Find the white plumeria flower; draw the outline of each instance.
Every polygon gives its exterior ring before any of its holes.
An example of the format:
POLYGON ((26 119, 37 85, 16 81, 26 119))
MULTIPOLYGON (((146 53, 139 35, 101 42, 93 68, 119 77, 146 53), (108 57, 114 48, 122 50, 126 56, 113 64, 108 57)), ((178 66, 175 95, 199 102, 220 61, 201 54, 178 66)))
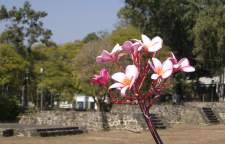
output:
POLYGON ((163 40, 158 36, 154 37, 152 40, 148 37, 146 35, 142 34, 141 36, 142 38, 143 46, 138 49, 141 50, 143 48, 149 52, 155 52, 162 48, 162 46, 163 40))
POLYGON ((138 78, 139 72, 136 66, 134 65, 128 65, 126 68, 125 73, 121 72, 118 72, 112 75, 112 79, 118 82, 116 83, 115 83, 109 87, 109 89, 116 88, 121 90, 121 95, 125 96, 126 91, 129 87, 130 90, 133 85, 136 79, 138 78))
POLYGON ((184 72, 194 72, 195 70, 195 68, 194 67, 190 65, 189 60, 186 58, 181 58, 183 59, 179 60, 178 65, 179 67, 177 68, 184 72))
POLYGON ((170 59, 173 64, 173 69, 174 67, 175 71, 180 71, 178 70, 185 72, 194 72, 195 70, 195 68, 194 67, 190 65, 189 60, 187 58, 183 58, 178 61, 177 60, 174 54, 171 52, 170 55, 171 55, 169 59, 170 59))
POLYGON ((166 60, 162 63, 156 58, 152 58, 152 62, 153 64, 150 63, 150 64, 152 68, 155 73, 151 75, 151 79, 155 80, 159 78, 160 77, 164 79, 168 78, 172 73, 173 71, 173 66, 172 62, 168 59, 166 60))

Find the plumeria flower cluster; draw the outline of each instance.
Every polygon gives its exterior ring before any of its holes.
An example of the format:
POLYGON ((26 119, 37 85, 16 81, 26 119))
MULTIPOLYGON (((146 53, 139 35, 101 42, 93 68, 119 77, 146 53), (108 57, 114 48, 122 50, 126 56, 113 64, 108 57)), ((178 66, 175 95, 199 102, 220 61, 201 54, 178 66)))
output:
MULTIPOLYGON (((111 52, 105 50, 96 58, 96 62, 100 64, 110 62, 118 64, 121 57, 124 56, 124 53, 128 53, 130 56, 133 63, 125 67, 123 66, 125 71, 121 71, 114 74, 110 77, 116 82, 110 86, 109 85, 109 90, 113 89, 117 89, 121 91, 121 96, 125 96, 126 94, 127 89, 137 97, 140 97, 140 90, 143 84, 146 79, 152 79, 153 83, 149 89, 154 89, 154 87, 159 86, 162 81, 168 79, 171 75, 180 71, 185 72, 191 72, 195 71, 195 67, 191 66, 187 58, 183 58, 178 61, 172 52, 171 52, 169 57, 163 62, 162 62, 156 57, 163 45, 163 41, 158 35, 152 39, 142 33, 141 40, 133 39, 125 42, 121 45, 117 44, 115 45, 111 52), (145 54, 149 58, 143 63, 143 58, 145 54), (152 76, 147 77, 149 72, 152 76)), ((93 84, 105 86, 108 85, 110 79, 109 77, 109 73, 106 69, 102 69, 99 75, 95 75, 92 79, 93 84)))
POLYGON ((149 130, 157 144, 163 144, 161 139, 153 125, 149 111, 149 108, 157 101, 160 96, 161 89, 166 88, 162 85, 166 83, 167 79, 172 75, 178 72, 195 72, 195 67, 191 66, 187 58, 183 58, 178 61, 175 55, 171 52, 169 57, 162 62, 157 58, 157 54, 158 54, 163 45, 163 40, 158 36, 151 39, 147 35, 141 34, 141 40, 135 39, 125 41, 122 45, 116 44, 110 53, 104 49, 101 55, 96 58, 96 62, 100 64, 110 62, 114 63, 119 66, 120 71, 112 74, 111 79, 116 82, 109 86, 110 82, 110 78, 109 73, 105 68, 101 70, 99 75, 95 75, 91 80, 92 84, 101 86, 105 88, 108 92, 112 103, 123 104, 127 104, 127 102, 135 102, 139 104, 140 108, 143 113, 146 123, 148 126, 149 130), (120 63, 121 57, 125 56, 126 52, 130 56, 131 60, 131 64, 124 66, 120 63), (119 90, 122 100, 117 97, 112 95, 111 92, 114 89, 119 90), (146 89, 142 89, 143 86, 146 89))

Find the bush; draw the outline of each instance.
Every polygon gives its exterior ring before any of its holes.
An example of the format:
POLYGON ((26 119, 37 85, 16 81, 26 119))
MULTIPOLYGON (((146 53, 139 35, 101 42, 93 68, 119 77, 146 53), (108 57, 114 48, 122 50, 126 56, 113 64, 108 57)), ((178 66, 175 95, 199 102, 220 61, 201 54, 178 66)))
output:
POLYGON ((1 96, 0 94, 0 112, 1 116, 0 117, 0 121, 4 121, 2 122, 9 121, 15 121, 17 117, 19 114, 20 110, 19 101, 17 97, 15 96, 1 96))

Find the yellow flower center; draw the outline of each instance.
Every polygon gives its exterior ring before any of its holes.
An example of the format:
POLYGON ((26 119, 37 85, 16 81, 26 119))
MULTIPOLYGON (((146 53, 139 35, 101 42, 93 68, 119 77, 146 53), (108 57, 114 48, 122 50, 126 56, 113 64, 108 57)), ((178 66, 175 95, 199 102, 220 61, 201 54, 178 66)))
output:
POLYGON ((123 85, 128 86, 131 84, 131 80, 127 78, 125 78, 122 83, 123 85))
POLYGON ((156 72, 159 76, 163 75, 164 72, 163 72, 162 68, 158 67, 157 69, 156 67, 156 72))

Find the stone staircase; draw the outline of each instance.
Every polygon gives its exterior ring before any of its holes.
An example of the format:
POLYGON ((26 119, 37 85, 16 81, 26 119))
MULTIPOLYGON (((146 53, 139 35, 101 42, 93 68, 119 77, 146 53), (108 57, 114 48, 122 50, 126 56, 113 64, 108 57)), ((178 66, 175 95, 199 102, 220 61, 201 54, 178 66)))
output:
POLYGON ((211 108, 207 107, 202 107, 201 109, 205 118, 207 122, 212 124, 216 124, 220 123, 219 119, 218 118, 211 108))
POLYGON ((162 121, 157 114, 152 113, 150 114, 152 119, 153 125, 154 125, 156 129, 166 129, 166 127, 164 123, 162 121))

